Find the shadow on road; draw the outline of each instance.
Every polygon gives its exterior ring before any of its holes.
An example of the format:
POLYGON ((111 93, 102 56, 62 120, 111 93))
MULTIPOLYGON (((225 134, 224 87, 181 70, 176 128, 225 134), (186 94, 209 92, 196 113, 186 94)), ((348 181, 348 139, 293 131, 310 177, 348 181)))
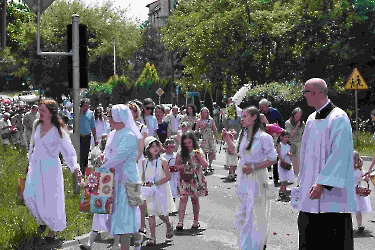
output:
POLYGON ((47 243, 44 239, 39 236, 34 236, 31 238, 23 238, 18 244, 16 249, 19 250, 45 250, 58 249, 62 248, 63 242, 62 240, 58 239, 53 243, 51 244, 47 244, 47 243))
POLYGON ((363 233, 359 233, 356 231, 354 231, 353 237, 356 238, 367 238, 374 237, 371 231, 367 230, 364 230, 363 233))
POLYGON ((207 229, 201 228, 199 229, 185 229, 181 231, 179 231, 175 230, 174 233, 175 236, 194 236, 203 235, 202 232, 203 232, 207 229))

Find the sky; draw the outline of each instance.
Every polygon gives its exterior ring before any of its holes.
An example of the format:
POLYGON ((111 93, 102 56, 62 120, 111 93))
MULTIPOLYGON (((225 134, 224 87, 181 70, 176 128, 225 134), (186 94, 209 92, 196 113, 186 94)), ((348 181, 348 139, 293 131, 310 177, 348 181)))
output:
MULTIPOLYGON (((156 0, 112 0, 110 1, 114 2, 114 7, 115 7, 119 6, 123 8, 130 7, 130 10, 129 15, 134 17, 135 18, 139 16, 140 20, 144 21, 148 19, 148 8, 146 8, 146 5, 155 1, 156 0)), ((88 4, 99 2, 100 3, 105 2, 102 0, 80 0, 85 2, 88 4)))

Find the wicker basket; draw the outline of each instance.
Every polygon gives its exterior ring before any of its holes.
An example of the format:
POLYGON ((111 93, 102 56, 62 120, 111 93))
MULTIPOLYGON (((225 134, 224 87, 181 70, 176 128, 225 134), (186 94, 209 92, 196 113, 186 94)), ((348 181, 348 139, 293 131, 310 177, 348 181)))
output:
POLYGON ((371 174, 370 179, 374 186, 375 186, 375 175, 372 175, 371 174))
POLYGON ((356 190, 356 194, 360 196, 366 197, 371 193, 371 189, 369 187, 369 182, 365 182, 367 183, 367 187, 368 188, 359 186, 361 182, 361 180, 357 185, 355 189, 356 190))

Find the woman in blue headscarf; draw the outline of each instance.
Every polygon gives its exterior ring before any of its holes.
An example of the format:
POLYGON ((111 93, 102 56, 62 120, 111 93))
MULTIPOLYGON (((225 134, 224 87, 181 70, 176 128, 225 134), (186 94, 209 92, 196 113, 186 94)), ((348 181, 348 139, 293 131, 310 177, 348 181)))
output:
MULTIPOLYGON (((112 213, 110 217, 111 221, 110 225, 110 234, 115 237, 115 242, 119 242, 123 250, 130 248, 130 240, 132 235, 138 231, 139 227, 139 208, 136 206, 131 206, 128 201, 128 196, 126 190, 126 182, 136 183, 140 182, 140 178, 136 164, 139 148, 138 146, 139 140, 144 139, 135 123, 129 107, 123 104, 119 104, 113 106, 108 112, 108 120, 113 131, 109 134, 107 142, 106 151, 103 168, 115 168, 115 181, 114 200, 112 213)), ((113 249, 120 249, 119 245, 115 245, 113 249)))

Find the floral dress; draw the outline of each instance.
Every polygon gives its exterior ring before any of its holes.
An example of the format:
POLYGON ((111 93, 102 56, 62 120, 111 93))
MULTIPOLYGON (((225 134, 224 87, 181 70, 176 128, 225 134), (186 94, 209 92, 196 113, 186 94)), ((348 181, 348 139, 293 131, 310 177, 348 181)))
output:
MULTIPOLYGON (((208 195, 207 183, 201 166, 200 165, 197 159, 190 159, 187 165, 183 171, 191 173, 191 172, 195 174, 194 175, 192 179, 188 181, 186 181, 181 178, 179 179, 178 186, 178 193, 181 197, 185 196, 186 197, 203 197, 208 195)), ((181 151, 179 151, 177 155, 181 157, 181 151)), ((201 150, 199 151, 203 154, 201 150)), ((181 171, 180 174, 181 176, 181 171)))
POLYGON ((202 135, 202 142, 201 147, 204 152, 204 153, 208 153, 212 152, 215 153, 216 151, 216 147, 215 142, 213 136, 214 136, 213 131, 213 127, 214 121, 211 117, 209 120, 200 120, 205 126, 205 128, 204 129, 200 129, 200 131, 202 135))
POLYGON ((187 122, 188 124, 189 129, 192 129, 196 120, 196 116, 190 116, 186 114, 183 118, 183 122, 187 122))

